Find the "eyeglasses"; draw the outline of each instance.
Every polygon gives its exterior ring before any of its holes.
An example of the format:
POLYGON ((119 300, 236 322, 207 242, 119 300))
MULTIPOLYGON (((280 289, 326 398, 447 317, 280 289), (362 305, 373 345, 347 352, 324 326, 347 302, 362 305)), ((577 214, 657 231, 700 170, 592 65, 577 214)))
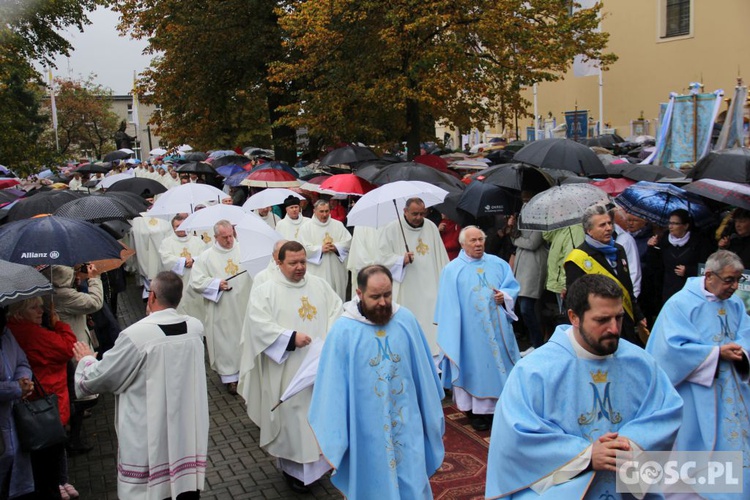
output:
POLYGON ((738 277, 723 277, 716 273, 711 273, 713 274, 724 283, 730 285, 736 283, 738 284, 746 282, 747 280, 746 276, 742 275, 738 277))

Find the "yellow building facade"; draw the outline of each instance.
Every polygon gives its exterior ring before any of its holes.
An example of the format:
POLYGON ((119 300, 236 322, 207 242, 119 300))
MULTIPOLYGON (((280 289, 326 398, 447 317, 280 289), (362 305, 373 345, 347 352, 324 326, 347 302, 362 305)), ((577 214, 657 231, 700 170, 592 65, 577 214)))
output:
MULTIPOLYGON (((671 91, 687 95, 690 82, 703 82, 703 93, 723 89, 726 97, 731 97, 738 77, 750 82, 750 0, 603 0, 601 29, 610 34, 607 51, 615 53, 619 58, 602 76, 602 105, 600 110, 599 76, 575 77, 572 66, 561 81, 538 83, 537 88, 537 111, 541 118, 539 126, 551 115, 558 125, 565 122, 564 111, 588 110, 588 116, 597 123, 603 115, 604 126, 624 137, 631 135, 631 123, 643 116, 650 128, 644 132, 654 136, 660 103, 667 102, 671 91)), ((495 127, 469 135, 469 143, 474 144, 504 132, 495 127)), ((527 140, 527 127, 533 127, 532 117, 519 118, 519 137, 527 140)), ((534 99, 532 88, 524 89, 523 96, 532 103, 534 99)), ((467 138, 453 135, 453 144, 464 144, 467 138)), ((451 130, 438 127, 438 137, 451 130)), ((506 130, 505 134, 515 138, 515 131, 506 130)), ((534 115, 533 105, 526 110, 534 115)))

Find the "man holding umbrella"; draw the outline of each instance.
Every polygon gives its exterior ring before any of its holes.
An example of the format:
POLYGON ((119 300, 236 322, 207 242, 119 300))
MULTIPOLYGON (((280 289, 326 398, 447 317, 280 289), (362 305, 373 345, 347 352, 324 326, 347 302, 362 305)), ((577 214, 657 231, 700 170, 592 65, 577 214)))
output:
POLYGON ((646 320, 636 301, 632 283, 629 272, 629 265, 624 248, 613 240, 614 224, 612 206, 599 203, 588 207, 584 212, 582 223, 585 234, 583 243, 568 254, 564 266, 566 274, 566 289, 579 278, 586 274, 598 274, 607 276, 613 279, 623 291, 623 306, 625 310, 625 315, 622 326, 622 337, 642 348, 646 343, 636 334, 636 323, 641 331, 647 327, 646 320))
POLYGON ((410 198, 406 202, 403 212, 403 218, 392 222, 383 228, 379 241, 380 262, 391 271, 394 281, 393 292, 394 300, 412 311, 417 318, 426 336, 434 357, 440 353, 437 343, 437 329, 433 322, 440 274, 443 268, 450 262, 437 226, 425 217, 427 212, 424 201, 419 198, 410 198))

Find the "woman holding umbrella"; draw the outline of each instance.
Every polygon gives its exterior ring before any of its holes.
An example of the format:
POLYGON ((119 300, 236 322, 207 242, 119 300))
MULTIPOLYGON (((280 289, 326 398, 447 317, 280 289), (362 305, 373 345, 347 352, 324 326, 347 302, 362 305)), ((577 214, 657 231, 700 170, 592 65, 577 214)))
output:
MULTIPOLYGON (((49 319, 50 329, 42 325, 44 310, 42 297, 35 297, 9 305, 8 310, 8 328, 12 331, 20 346, 26 354, 30 365, 37 379, 46 392, 57 395, 60 416, 63 426, 68 425, 70 414, 69 393, 67 383, 67 365, 77 338, 68 323, 61 322, 53 306, 49 310, 49 319)), ((64 443, 31 453, 34 476, 35 490, 45 498, 56 498, 59 494, 64 500, 80 496, 73 486, 68 483, 68 469, 64 443)))
POLYGON ((697 276, 699 264, 705 262, 707 258, 714 250, 714 245, 692 227, 692 220, 688 211, 683 209, 677 209, 669 214, 668 231, 660 238, 654 234, 648 241, 648 253, 656 275, 662 277, 662 304, 683 287, 689 277, 697 276))

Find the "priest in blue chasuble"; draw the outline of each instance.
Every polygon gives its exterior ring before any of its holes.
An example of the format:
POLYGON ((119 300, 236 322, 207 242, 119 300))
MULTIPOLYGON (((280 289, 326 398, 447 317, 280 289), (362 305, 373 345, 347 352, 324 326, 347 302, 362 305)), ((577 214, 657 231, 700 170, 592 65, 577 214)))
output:
POLYGON ((565 298, 571 325, 560 325, 546 344, 518 362, 511 372, 498 403, 493 423, 487 469, 486 498, 614 499, 632 497, 616 492, 616 452, 666 451, 671 449, 681 421, 682 401, 666 374, 649 354, 620 337, 624 312, 621 288, 608 276, 591 274, 582 276, 571 285, 565 298))
MULTIPOLYGON (((675 450, 702 451, 741 451, 743 456, 743 476, 745 499, 750 492, 750 423, 748 417, 750 398, 748 353, 750 349, 750 322, 743 301, 734 294, 740 283, 745 281, 743 261, 735 254, 725 250, 719 250, 710 256, 706 262, 705 275, 688 279, 686 285, 666 302, 658 317, 646 348, 666 372, 684 401, 683 421, 675 443, 675 450)), ((703 495, 707 498, 737 498, 736 495, 703 495)))
POLYGON ((485 233, 476 226, 467 226, 460 231, 459 239, 462 249, 458 257, 449 263, 441 273, 435 316, 438 334, 438 343, 444 356, 441 362, 443 384, 446 389, 452 389, 453 399, 458 409, 468 413, 471 424, 476 430, 488 430, 495 407, 511 368, 521 358, 511 322, 517 319, 514 313, 514 303, 520 290, 520 286, 507 262, 493 255, 485 253, 485 233))
POLYGON ((344 312, 327 335, 319 365, 309 412, 309 421, 324 457, 335 470, 330 481, 348 498, 357 499, 371 498, 415 500, 432 498, 429 478, 443 462, 444 450, 442 439, 444 424, 441 401, 443 394, 427 341, 414 315, 407 309, 392 302, 392 278, 388 269, 379 265, 365 267, 358 274, 357 297, 344 305, 344 312))

